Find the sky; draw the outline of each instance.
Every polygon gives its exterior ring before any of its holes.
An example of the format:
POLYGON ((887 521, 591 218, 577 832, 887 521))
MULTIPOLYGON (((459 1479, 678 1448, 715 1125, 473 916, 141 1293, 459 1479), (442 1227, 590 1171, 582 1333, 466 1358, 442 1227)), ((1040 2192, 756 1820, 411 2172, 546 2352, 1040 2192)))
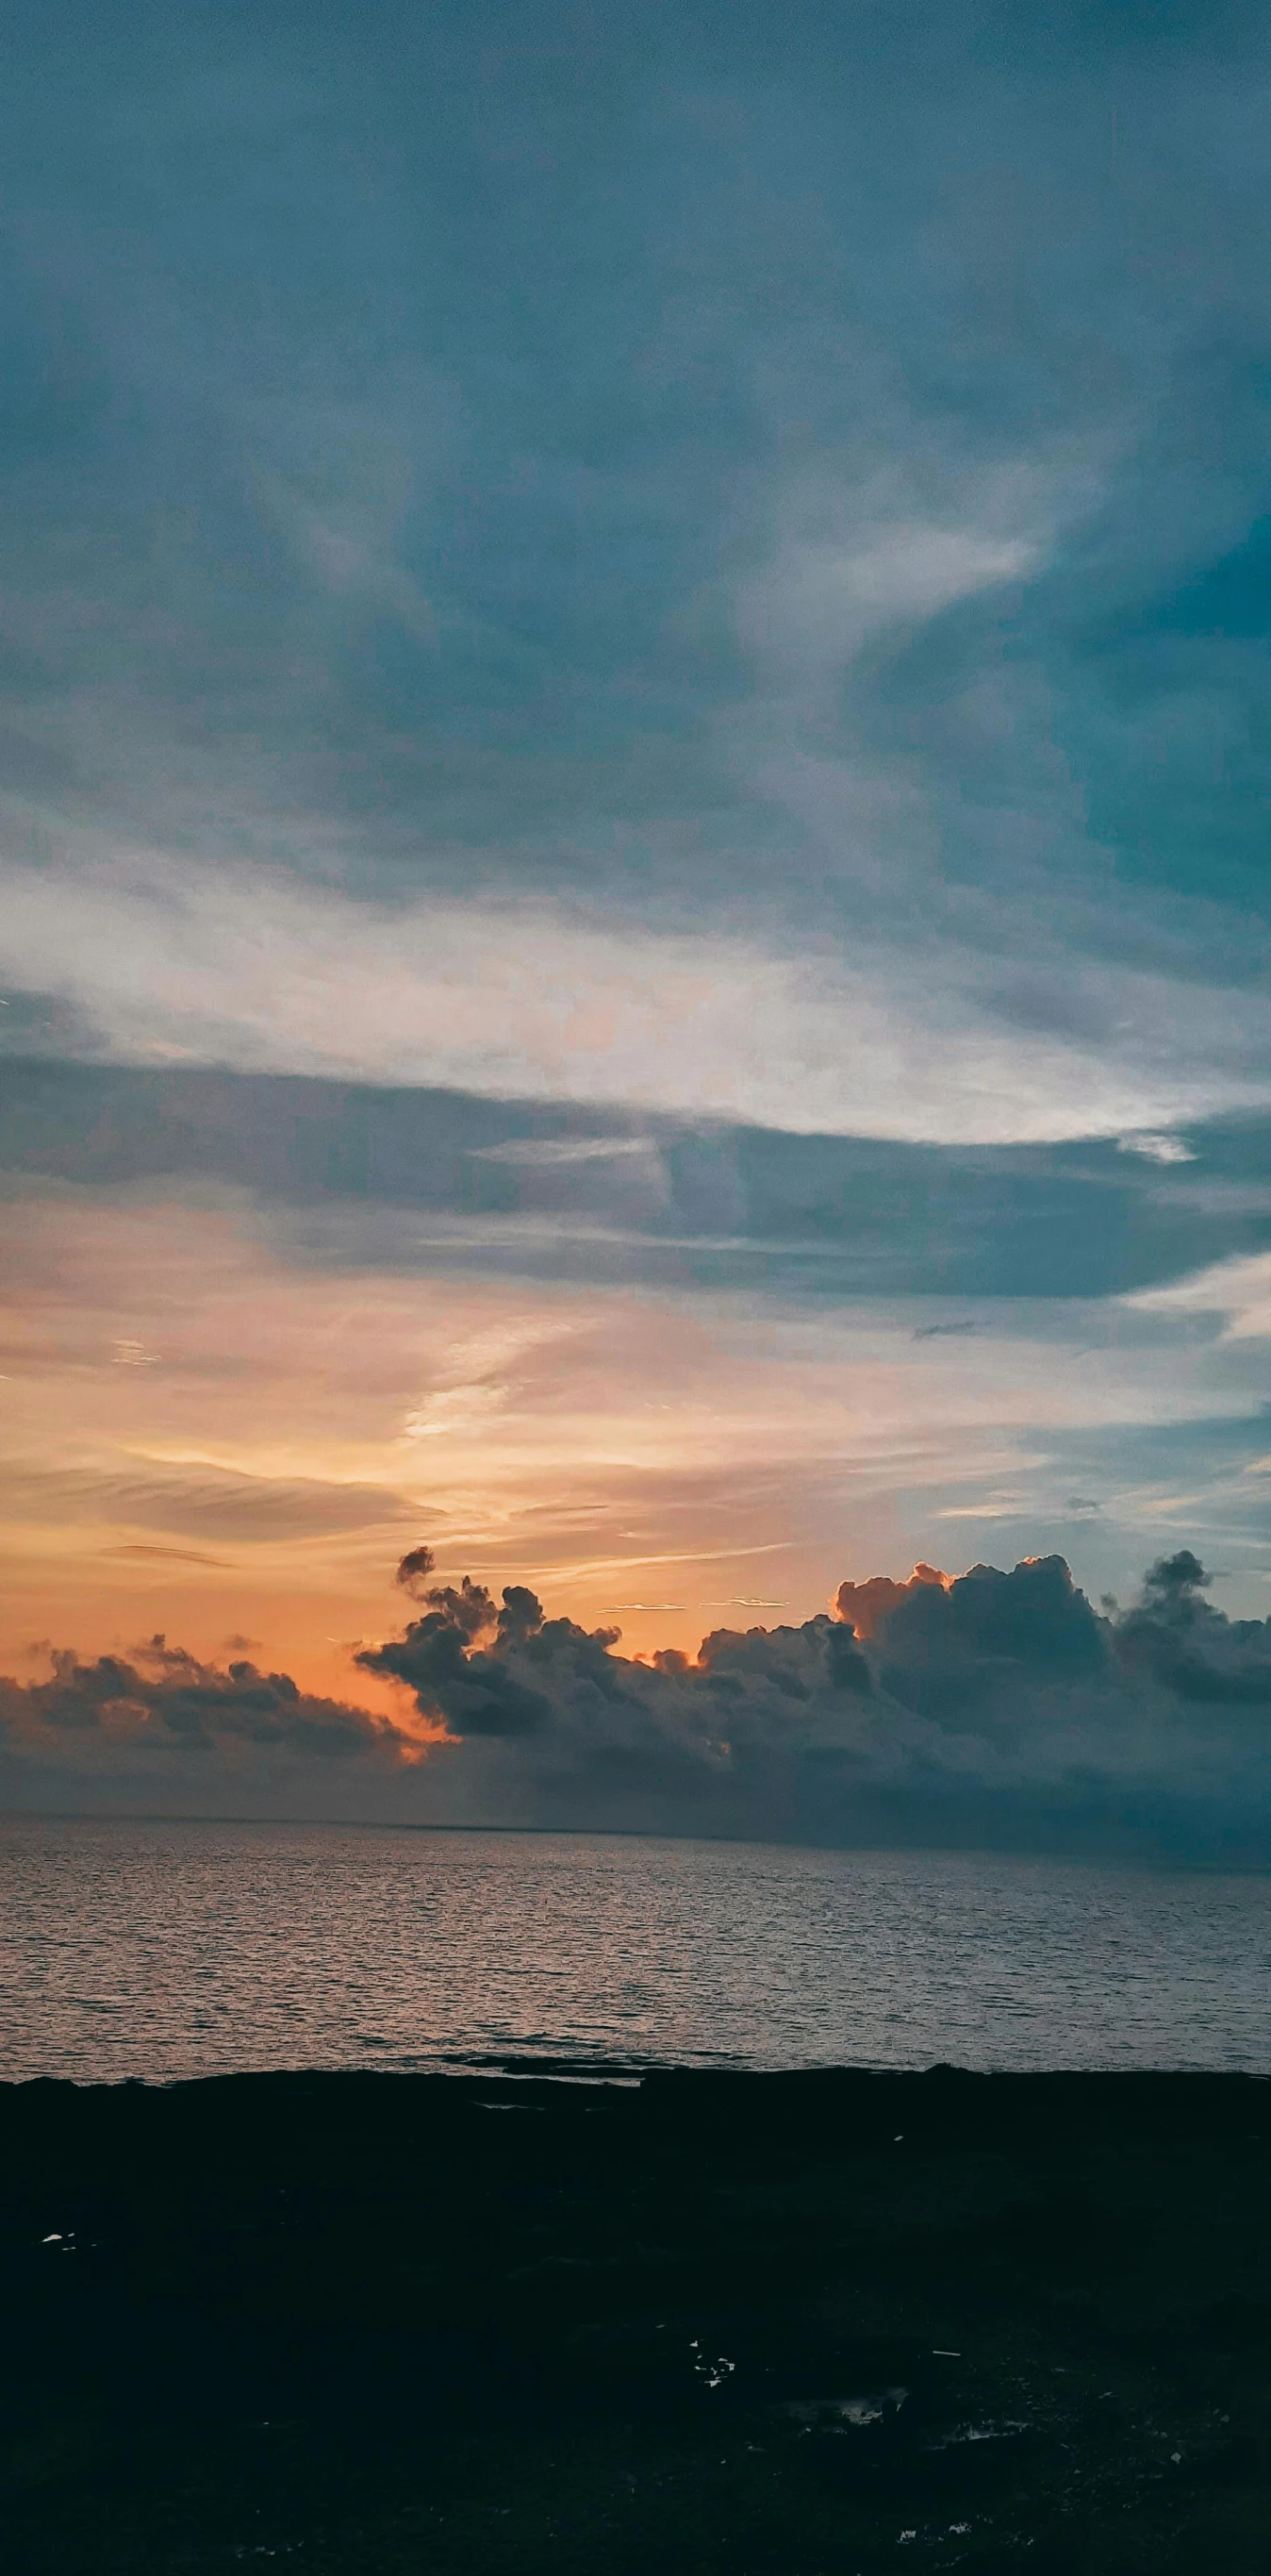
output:
POLYGON ((1025 11, 938 0, 439 5, 309 0, 304 10, 47 0, 14 27, 0 112, 8 217, 0 260, 0 1674, 0 1796, 26 1806, 640 1823, 675 1829, 1023 1839, 1086 1831, 1214 1850, 1271 1827, 1261 1729, 1271 1715, 1271 895, 1265 841, 1271 710, 1271 47, 1266 9, 1163 1, 1025 11), (1042 1565, 1058 1559, 1087 1658, 1054 1665, 1042 1565), (1002 1639, 954 1578, 1024 1569, 1002 1639), (854 1624, 839 1586, 941 1573, 854 1624), (706 1725, 728 1667, 747 1726, 706 1725))

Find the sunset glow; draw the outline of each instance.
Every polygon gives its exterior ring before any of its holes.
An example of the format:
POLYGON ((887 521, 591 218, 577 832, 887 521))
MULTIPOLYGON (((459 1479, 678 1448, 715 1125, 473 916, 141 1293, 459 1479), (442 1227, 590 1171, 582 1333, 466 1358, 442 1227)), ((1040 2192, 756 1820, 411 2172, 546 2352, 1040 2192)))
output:
MULTIPOLYGON (((965 29, 916 46, 882 15, 868 29, 723 42, 692 20, 655 66, 598 31, 594 87, 558 50, 477 50, 430 18, 396 40, 324 15, 301 76, 249 16, 221 42, 180 27, 153 63, 84 29, 58 114, 23 53, 5 109, 13 169, 13 440, 2 445, 7 674, 0 683, 0 1672, 12 1694, 6 1795, 35 1804, 91 1772, 106 1669, 50 1716, 40 1776, 14 1752, 43 1677, 163 1649, 208 1673, 182 1742, 118 1797, 215 1800, 218 1753, 196 1737, 232 1665, 424 1734, 459 1725, 462 1657, 551 1661, 566 1631, 606 1632, 588 1725, 719 1631, 798 1632, 824 1686, 820 1618, 855 1628, 885 1698, 890 1638, 958 1608, 961 1576, 1062 1561, 1088 1603, 1133 1604, 1150 1569, 1186 1553, 1215 1617, 1261 1630, 1271 1605, 1265 1394, 1271 1026, 1258 773, 1264 454, 1255 348, 1268 280, 1243 77, 1174 30, 1145 70, 1091 39, 1009 76, 965 29), (488 1647, 456 1628, 434 1696, 366 1655, 404 1653, 398 1561, 423 1544, 445 1599, 468 1577, 493 1603, 488 1647), (497 1630, 503 1590, 534 1595, 546 1626, 497 1630)), ((264 1684, 241 1682, 243 1745, 287 1737, 264 1684)), ((517 1667, 524 1728, 565 1725, 517 1667)), ((515 1801, 490 1750, 475 1800, 515 1801)))

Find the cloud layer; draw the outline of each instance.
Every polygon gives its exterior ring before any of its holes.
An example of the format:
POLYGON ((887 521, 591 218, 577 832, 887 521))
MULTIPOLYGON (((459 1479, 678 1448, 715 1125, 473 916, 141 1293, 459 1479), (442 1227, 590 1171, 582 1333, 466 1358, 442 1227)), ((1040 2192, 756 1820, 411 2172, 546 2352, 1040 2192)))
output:
POLYGON ((500 1608, 481 1586, 434 1587, 405 1635, 358 1655, 362 1668, 405 1684, 425 1720, 444 1725, 457 1744, 436 1758, 489 1791, 502 1773, 523 1816, 615 1822, 634 1815, 689 1829, 788 1833, 845 1841, 891 1830, 956 1840, 980 1830, 1026 1843, 1056 1829, 1090 1837, 1145 1827, 1184 1849, 1271 1841, 1271 1621, 1232 1621, 1205 1600, 1206 1571, 1185 1549, 1151 1567, 1133 1607, 1095 1611, 1059 1556, 1023 1561, 1008 1573, 981 1564, 955 1580, 926 1565, 903 1584, 884 1578, 839 1590, 838 1613, 790 1627, 714 1630, 693 1657, 670 1649, 634 1661, 615 1652, 618 1632, 547 1617, 527 1588, 507 1588, 500 1608))
POLYGON ((91 1803, 112 1778, 140 1779, 173 1802, 211 1766, 232 1788, 264 1760, 282 1767, 303 1807, 306 1778, 336 1771, 374 1789, 402 1819, 585 1826, 829 1841, 1147 1844, 1183 1857, 1271 1857, 1271 1621, 1230 1620, 1204 1598, 1209 1576, 1188 1549, 1154 1563, 1131 1607, 1094 1609, 1060 1557, 1023 1560, 1007 1573, 982 1564, 956 1579, 924 1566, 904 1583, 881 1577, 839 1595, 873 1633, 859 1637, 851 1618, 821 1614, 796 1626, 714 1629, 693 1656, 672 1648, 633 1658, 617 1651, 620 1631, 549 1617, 528 1587, 433 1583, 428 1549, 405 1557, 399 1578, 421 1608, 400 1634, 355 1652, 360 1672, 399 1686, 399 1720, 300 1692, 289 1678, 241 1661, 211 1667, 156 1638, 126 1658, 55 1653, 49 1680, 0 1686, 10 1781, 25 1767, 74 1775, 91 1803))
POLYGON ((1133 13, 1113 42, 1072 7, 986 47, 977 19, 796 9, 778 38, 755 12, 645 11, 634 50, 618 15, 594 32, 584 95, 538 0, 476 59, 464 13, 442 4, 409 30, 331 1, 302 45, 251 10, 215 36, 182 19, 156 58, 70 0, 69 37, 34 17, 16 38, 0 117, 14 216, 0 265, 7 377, 0 443, 5 658, 0 683, 0 958, 15 1019, 65 1051, 394 1079, 882 1137, 966 1141, 1144 1133, 1269 1096, 1264 923, 1267 198, 1265 63, 1246 12, 1133 13))
POLYGON ((70 1012, 62 1044, 123 1062, 221 1065, 247 1071, 321 1075, 752 1122, 797 1133, 1000 1144, 1159 1130, 1222 1110, 1271 1103, 1271 1014, 1263 997, 1091 961, 1057 973, 1040 940, 1021 988, 1018 966, 1002 981, 954 931, 934 941, 915 924, 902 947, 870 935, 838 954, 809 917, 786 943, 704 930, 679 934, 532 901, 373 903, 263 872, 120 858, 83 868, 6 868, 0 930, 0 984, 17 1000, 47 997, 70 1012))
POLYGON ((287 1674, 260 1671, 251 1661, 235 1660, 226 1667, 210 1666, 157 1635, 125 1657, 105 1655, 86 1661, 71 1650, 51 1650, 52 1678, 23 1684, 0 1676, 0 1726, 12 1746, 29 1761, 58 1762, 92 1771, 129 1769, 138 1752, 164 1766, 176 1754, 206 1756, 234 1768, 246 1756, 286 1757, 300 1763, 356 1760, 393 1763, 418 1757, 420 1731, 394 1725, 359 1707, 304 1693, 287 1674))
MULTIPOLYGON (((1195 1698, 1096 1622, 1103 1660, 1067 1684, 1015 1667, 1022 1738, 991 1696, 992 1657, 905 1624, 955 1617, 946 1585, 856 1584, 827 1644, 809 1613, 850 1570, 976 1551, 1080 1555, 1093 1596, 1186 1542, 1223 1571, 1229 1607, 1266 1609, 1271 1072, 1268 911, 1271 181, 1265 28, 1245 6, 998 13, 653 0, 568 35, 545 0, 497 0, 475 49, 469 8, 170 11, 160 30, 69 0, 14 21, 0 103, 9 220, 0 247, 0 1441, 0 1666, 46 1635, 129 1665, 156 1746, 172 1733, 129 1639, 163 1629, 214 1675, 241 1631, 314 1702, 345 1702, 349 1641, 384 1635, 387 1564, 425 1526, 462 1610, 360 1675, 371 1708, 413 1708, 391 1658, 449 1701, 463 1740, 407 1778, 380 1756, 326 1764, 325 1779, 510 1816, 619 1795, 625 1811, 838 1825, 963 1799, 1081 1801, 1080 1780, 1204 1774, 1195 1698), (740 1595, 780 1596, 788 1642, 656 1665, 636 1647, 685 1648, 740 1595), (543 1594, 569 1623, 498 1628, 501 1586, 543 1594), (582 1763, 588 1689, 616 1727, 601 1790, 582 1763), (870 1688, 828 1682, 851 1622, 870 1688), (495 1592, 495 1625, 473 1631, 463 1570, 495 1592), (798 1710, 823 1749, 794 1759, 798 1710), (616 1602, 629 1639, 595 1643, 616 1602)), ((48 1740, 106 1745, 120 1717, 48 1740)), ((169 1774, 225 1760, 171 1744, 169 1774)))

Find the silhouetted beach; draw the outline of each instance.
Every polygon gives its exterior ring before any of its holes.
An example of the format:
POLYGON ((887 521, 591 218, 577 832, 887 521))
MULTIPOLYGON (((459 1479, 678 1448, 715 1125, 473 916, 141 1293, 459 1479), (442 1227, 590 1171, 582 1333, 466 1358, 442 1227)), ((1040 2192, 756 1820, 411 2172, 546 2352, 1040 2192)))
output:
POLYGON ((317 2576, 720 2570, 720 2576, 846 2576, 895 2566, 1105 2576, 1266 2570, 1271 2497, 1265 2426, 1271 2367, 1271 2098, 1263 2081, 1239 2075, 595 2072, 563 2082, 541 2065, 470 2074, 252 2074, 158 2088, 37 2082, 0 2089, 5 2358, 3 2476, 13 2576, 142 2576, 286 2559, 317 2576))

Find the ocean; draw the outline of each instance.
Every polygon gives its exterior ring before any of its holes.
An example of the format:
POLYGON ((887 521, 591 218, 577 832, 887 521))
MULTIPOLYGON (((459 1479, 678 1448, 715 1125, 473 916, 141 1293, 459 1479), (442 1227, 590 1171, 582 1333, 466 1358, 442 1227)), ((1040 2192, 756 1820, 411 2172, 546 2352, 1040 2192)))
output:
POLYGON ((1271 2069, 1271 1879, 1137 1870, 992 1854, 836 1851, 657 1839, 239 1823, 17 1819, 0 1824, 0 2077, 153 2082, 265 2067, 481 2067, 532 2056, 584 2071, 598 2062, 765 2067, 835 2064, 883 2067, 1271 2069))

